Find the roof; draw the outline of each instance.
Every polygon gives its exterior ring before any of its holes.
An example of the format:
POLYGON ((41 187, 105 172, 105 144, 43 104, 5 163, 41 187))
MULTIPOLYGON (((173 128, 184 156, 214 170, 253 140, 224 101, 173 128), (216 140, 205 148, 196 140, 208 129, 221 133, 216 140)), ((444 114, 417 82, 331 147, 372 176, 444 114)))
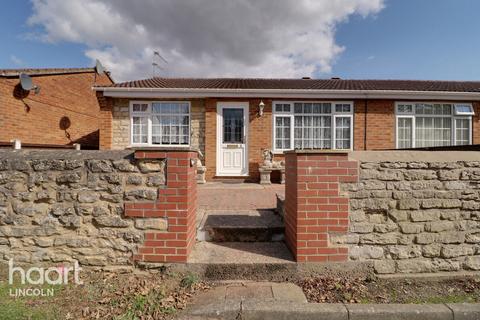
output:
POLYGON ((26 68, 24 69, 0 69, 0 77, 18 77, 21 73, 25 73, 32 76, 41 75, 51 75, 63 74, 86 73, 91 73, 96 71, 95 68, 36 68, 38 69, 32 68, 26 68))
POLYGON ((255 78, 164 78, 156 77, 147 79, 118 83, 103 88, 111 88, 166 89, 187 89, 242 90, 327 90, 364 91, 410 91, 437 92, 480 93, 480 81, 445 81, 423 80, 350 80, 333 78, 331 79, 277 79, 255 78))
MULTIPOLYGON (((60 75, 68 74, 91 73, 95 73, 97 68, 91 67, 85 68, 34 68, 12 69, 0 69, 0 77, 10 78, 17 77, 22 73, 27 74, 31 76, 37 76, 60 75)), ((111 76, 110 72, 104 72, 113 84, 114 82, 111 76)))

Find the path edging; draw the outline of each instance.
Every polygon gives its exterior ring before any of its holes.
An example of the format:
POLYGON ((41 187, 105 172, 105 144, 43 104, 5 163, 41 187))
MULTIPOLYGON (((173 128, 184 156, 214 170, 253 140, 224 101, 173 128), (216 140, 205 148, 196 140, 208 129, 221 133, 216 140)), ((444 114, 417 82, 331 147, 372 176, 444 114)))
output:
POLYGON ((231 303, 221 306, 217 304, 209 306, 202 306, 201 310, 196 310, 192 315, 197 316, 218 317, 218 319, 239 319, 240 315, 242 320, 305 320, 309 319, 324 320, 371 320, 382 319, 409 320, 413 319, 430 320, 473 320, 480 319, 480 303, 436 304, 338 304, 304 303, 269 301, 262 301, 251 299, 247 299, 237 303, 231 303))

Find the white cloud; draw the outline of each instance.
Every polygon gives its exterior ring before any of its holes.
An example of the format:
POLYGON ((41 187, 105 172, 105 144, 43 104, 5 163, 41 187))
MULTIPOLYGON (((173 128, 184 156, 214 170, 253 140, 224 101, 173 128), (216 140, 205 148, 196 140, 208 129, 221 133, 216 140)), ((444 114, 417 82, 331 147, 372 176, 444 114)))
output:
POLYGON ((19 66, 23 66, 24 64, 23 60, 19 58, 15 55, 11 54, 13 55, 10 55, 10 60, 14 65, 19 66))
POLYGON ((43 32, 39 35, 42 40, 52 42, 67 41, 86 44, 89 49, 84 53, 94 61, 97 57, 112 71, 115 79, 122 80, 147 77, 151 76, 153 50, 157 51, 170 62, 161 66, 166 69, 159 74, 170 76, 231 76, 288 77, 311 76, 316 73, 329 73, 338 56, 345 48, 335 42, 335 27, 355 13, 364 16, 378 13, 384 6, 383 0, 171 0, 145 0, 141 1, 121 0, 33 0, 33 13, 27 22, 32 26, 42 26, 43 32))

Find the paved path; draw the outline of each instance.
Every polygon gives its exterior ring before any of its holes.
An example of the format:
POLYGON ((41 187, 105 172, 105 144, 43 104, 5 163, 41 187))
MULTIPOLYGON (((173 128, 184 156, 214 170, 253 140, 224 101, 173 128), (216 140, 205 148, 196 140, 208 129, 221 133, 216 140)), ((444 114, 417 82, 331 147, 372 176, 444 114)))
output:
POLYGON ((268 320, 381 320, 387 319, 404 320, 480 320, 480 304, 461 304, 338 304, 308 303, 301 289, 292 283, 247 282, 227 284, 217 287, 197 296, 187 309, 179 315, 178 319, 185 320, 268 320))
POLYGON ((275 184, 264 186, 259 184, 249 183, 225 183, 213 182, 202 185, 198 185, 198 203, 200 209, 211 210, 245 210, 268 209, 276 208, 276 193, 284 195, 285 191, 285 185, 275 184))
POLYGON ((244 282, 242 283, 235 283, 218 286, 196 297, 194 301, 180 318, 181 319, 237 319, 242 307, 242 304, 252 302, 254 303, 259 301, 282 304, 285 303, 291 303, 306 304, 307 300, 300 287, 290 283, 254 282, 244 282))

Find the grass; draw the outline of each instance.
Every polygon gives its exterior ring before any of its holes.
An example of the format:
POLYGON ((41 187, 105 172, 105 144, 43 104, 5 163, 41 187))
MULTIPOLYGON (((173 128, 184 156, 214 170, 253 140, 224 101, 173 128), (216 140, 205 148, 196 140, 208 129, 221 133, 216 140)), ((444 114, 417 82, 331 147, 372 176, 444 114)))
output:
POLYGON ((180 282, 180 286, 181 286, 185 288, 190 288, 196 283, 200 280, 199 279, 197 275, 193 273, 187 273, 184 277, 180 282))
POLYGON ((31 288, 47 290, 50 289, 54 289, 54 295, 61 294, 62 288, 61 286, 53 286, 49 285, 39 286, 33 286, 23 285, 15 283, 11 285, 6 282, 0 282, 0 318, 3 320, 14 320, 27 319, 31 320, 42 319, 60 319, 60 313, 58 309, 54 307, 49 303, 52 299, 52 296, 19 297, 11 296, 11 292, 13 295, 16 289, 24 289, 31 288))
POLYGON ((125 313, 120 316, 115 318, 115 320, 135 320, 140 319, 138 315, 146 314, 148 310, 150 313, 154 313, 158 312, 162 314, 169 315, 174 314, 177 310, 173 307, 166 307, 160 304, 160 302, 165 296, 164 292, 152 290, 146 295, 138 295, 134 297, 130 303, 130 307, 125 313))

